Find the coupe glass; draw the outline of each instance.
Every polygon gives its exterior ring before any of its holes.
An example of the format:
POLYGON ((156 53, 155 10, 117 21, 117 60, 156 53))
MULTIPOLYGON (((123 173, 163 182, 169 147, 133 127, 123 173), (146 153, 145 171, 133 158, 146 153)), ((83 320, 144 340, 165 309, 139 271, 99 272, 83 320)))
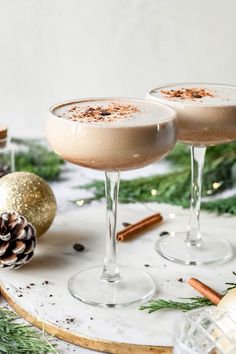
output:
POLYGON ((205 155, 207 146, 211 146, 224 143, 228 143, 236 140, 236 127, 235 123, 236 111, 236 87, 227 85, 199 83, 182 83, 160 86, 149 91, 146 96, 148 100, 165 104, 173 108, 177 113, 179 128, 178 140, 182 143, 189 145, 191 153, 191 204, 190 208, 191 212, 188 230, 184 232, 178 232, 160 238, 156 244, 156 250, 164 257, 175 262, 188 265, 221 264, 231 258, 232 254, 232 249, 228 242, 222 237, 218 237, 214 234, 210 235, 201 232, 200 227, 200 212, 203 171, 205 155), (173 99, 161 94, 161 90, 177 90, 183 88, 205 88, 216 93, 216 97, 213 102, 200 100, 173 99), (226 93, 230 95, 231 99, 219 100, 217 95, 226 93))
POLYGON ((72 163, 97 170, 105 171, 107 226, 106 247, 104 265, 82 270, 70 278, 68 285, 70 293, 76 298, 85 303, 103 307, 125 307, 138 304, 150 298, 155 293, 155 284, 149 275, 135 267, 117 264, 116 249, 116 233, 117 205, 119 185, 119 171, 141 168, 163 158, 169 153, 176 143, 177 136, 176 114, 173 109, 158 103, 154 103, 144 100, 120 98, 99 98, 95 99, 76 100, 55 105, 50 108, 46 128, 47 138, 53 150, 64 159, 72 163), (96 122, 84 122, 74 121, 65 117, 62 113, 74 106, 87 110, 96 107, 104 109, 112 105, 124 105, 134 107, 138 111, 129 117, 112 123, 96 122))

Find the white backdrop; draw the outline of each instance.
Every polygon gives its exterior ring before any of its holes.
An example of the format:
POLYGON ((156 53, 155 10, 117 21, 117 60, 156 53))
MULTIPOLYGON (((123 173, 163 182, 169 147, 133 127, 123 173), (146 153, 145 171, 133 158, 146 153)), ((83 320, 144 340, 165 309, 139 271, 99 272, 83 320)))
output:
POLYGON ((235 42, 236 28, 236 0, 230 0, 20 0, 0 0, 0 121, 8 123, 12 135, 31 136, 42 136, 44 132, 44 124, 48 106, 61 100, 90 96, 133 96, 142 97, 146 89, 165 82, 182 81, 209 81, 236 84, 236 46, 235 42))

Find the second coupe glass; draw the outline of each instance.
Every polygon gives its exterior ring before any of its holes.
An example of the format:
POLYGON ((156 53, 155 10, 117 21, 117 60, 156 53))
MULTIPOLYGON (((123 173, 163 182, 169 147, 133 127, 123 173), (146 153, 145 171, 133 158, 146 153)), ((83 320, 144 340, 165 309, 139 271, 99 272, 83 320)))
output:
POLYGON ((157 251, 164 257, 175 262, 190 265, 219 264, 227 261, 232 255, 232 250, 230 244, 221 236, 211 235, 201 232, 200 227, 200 212, 203 171, 205 155, 207 146, 210 146, 230 142, 236 140, 236 126, 235 122, 236 112, 236 87, 227 85, 199 83, 180 83, 178 84, 166 85, 150 90, 147 94, 147 99, 156 102, 166 104, 176 110, 179 127, 179 142, 190 145, 191 157, 191 214, 187 232, 177 232, 173 235, 168 235, 163 237, 157 242, 156 247, 157 251))

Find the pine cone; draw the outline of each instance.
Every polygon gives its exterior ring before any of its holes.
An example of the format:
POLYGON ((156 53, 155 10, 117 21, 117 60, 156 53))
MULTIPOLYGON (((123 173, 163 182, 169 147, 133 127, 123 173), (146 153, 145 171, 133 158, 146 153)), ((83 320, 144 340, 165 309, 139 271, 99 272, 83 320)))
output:
POLYGON ((32 224, 28 223, 26 219, 22 216, 15 212, 5 212, 0 215, 0 268, 16 269, 29 262, 33 255, 36 244, 36 233, 35 229, 32 224))

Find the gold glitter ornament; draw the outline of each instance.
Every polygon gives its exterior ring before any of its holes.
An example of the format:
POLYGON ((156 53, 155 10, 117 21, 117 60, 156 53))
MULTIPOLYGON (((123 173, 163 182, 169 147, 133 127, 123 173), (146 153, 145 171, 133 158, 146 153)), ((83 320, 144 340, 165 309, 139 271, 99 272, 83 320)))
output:
POLYGON ((23 172, 14 172, 0 178, 0 212, 10 212, 15 211, 24 216, 35 227, 38 237, 45 233, 52 223, 56 213, 56 201, 52 190, 48 184, 41 178, 33 173, 23 172))

